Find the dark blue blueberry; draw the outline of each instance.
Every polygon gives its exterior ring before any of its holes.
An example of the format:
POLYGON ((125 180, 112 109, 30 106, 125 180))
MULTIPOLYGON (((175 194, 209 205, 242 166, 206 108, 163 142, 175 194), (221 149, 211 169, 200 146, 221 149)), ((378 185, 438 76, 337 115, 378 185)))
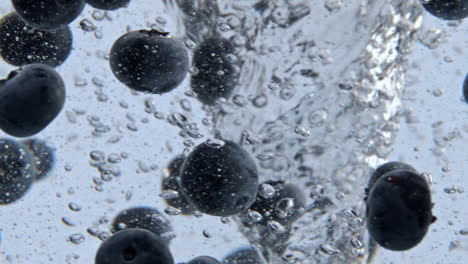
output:
POLYGON ((17 142, 10 139, 0 139, 0 205, 9 204, 18 200, 28 191, 35 177, 34 170, 32 165, 33 159, 29 151, 17 142))
POLYGON ((225 264, 263 264, 263 262, 257 252, 254 248, 242 248, 229 255, 223 259, 222 263, 225 264))
POLYGON ((130 2, 130 0, 85 0, 88 4, 95 8, 105 10, 115 10, 120 8, 127 7, 130 2))
POLYGON ((3 17, 0 21, 0 56, 8 63, 17 66, 21 66, 33 63, 43 63, 53 67, 60 65, 67 59, 71 52, 72 46, 72 34, 69 27, 65 26, 54 31, 47 31, 34 29, 26 25, 15 12, 13 12, 3 17))
POLYGON ((172 231, 171 225, 167 218, 160 213, 157 209, 149 207, 136 207, 124 210, 117 215, 114 220, 112 224, 112 233, 117 232, 124 229, 133 228, 140 228, 145 229, 154 233, 166 241, 164 234, 172 231))
POLYGON ((213 144, 210 142, 206 142, 199 145, 190 153, 183 164, 180 182, 182 192, 192 205, 200 211, 210 215, 221 216, 227 216, 234 215, 247 209, 254 202, 258 189, 258 178, 256 164, 247 151, 232 141, 223 141, 223 144, 213 144))
POLYGON ((85 0, 12 0, 13 7, 21 18, 29 25, 36 29, 47 30, 55 30, 69 24, 80 15, 85 6, 85 0))
POLYGON ((95 257, 95 264, 173 264, 174 262, 173 257, 168 247, 161 238, 151 232, 144 229, 134 228, 130 228, 118 232, 103 242, 99 248, 95 257))
POLYGON ((386 249, 400 251, 409 249, 415 246, 423 239, 427 232, 430 224, 437 219, 431 214, 432 206, 430 189, 425 179, 415 172, 410 170, 396 169, 385 174, 378 179, 370 190, 368 198, 366 202, 367 208, 366 216, 367 218, 367 226, 370 236, 380 245, 386 249))
POLYGON ((423 6, 428 12, 437 17, 447 20, 459 20, 468 17, 468 0, 437 0, 423 1, 421 0, 423 6))
POLYGON ((43 64, 30 64, 10 73, 7 79, 0 81, 0 129, 11 136, 18 137, 26 137, 31 136, 39 132, 48 126, 57 116, 63 108, 65 100, 65 90, 64 83, 60 75, 50 66, 43 64))
POLYGON ((201 256, 193 259, 189 262, 186 264, 221 264, 218 260, 212 257, 206 256, 201 256))
POLYGON ((463 88, 463 96, 467 104, 468 102, 468 74, 467 74, 464 81, 463 88))
POLYGON ((370 190, 377 180, 385 174, 394 170, 400 169, 407 170, 411 171, 418 174, 417 170, 408 164, 402 162, 398 162, 396 161, 394 162, 388 162, 384 164, 379 166, 373 173, 368 183, 368 185, 366 189, 366 196, 370 190))
POLYGON ((168 190, 177 192, 178 196, 174 198, 169 198, 165 200, 169 205, 180 210, 182 214, 194 214, 195 209, 187 200, 181 192, 179 183, 180 177, 180 171, 185 160, 185 158, 183 155, 179 155, 172 160, 169 164, 167 168, 166 167, 168 177, 163 178, 162 185, 162 191, 168 191, 168 190))
POLYGON ((228 98, 233 91, 237 83, 238 75, 235 69, 235 64, 229 60, 229 54, 233 55, 234 51, 234 48, 230 41, 223 38, 210 38, 205 40, 195 49, 192 64, 197 71, 191 78, 191 88, 197 95, 197 97, 202 103, 210 105, 220 98, 228 98))
POLYGON ((53 168, 55 164, 55 149, 48 145, 46 141, 38 139, 30 139, 23 141, 23 143, 33 155, 36 172, 36 176, 35 180, 41 180, 45 178, 50 172, 53 168))
POLYGON ((184 79, 188 71, 189 63, 188 53, 182 41, 172 37, 168 37, 166 33, 155 30, 142 30, 129 32, 125 34, 115 41, 110 53, 110 66, 116 78, 130 88, 138 91, 159 94, 168 92, 176 88, 184 79))

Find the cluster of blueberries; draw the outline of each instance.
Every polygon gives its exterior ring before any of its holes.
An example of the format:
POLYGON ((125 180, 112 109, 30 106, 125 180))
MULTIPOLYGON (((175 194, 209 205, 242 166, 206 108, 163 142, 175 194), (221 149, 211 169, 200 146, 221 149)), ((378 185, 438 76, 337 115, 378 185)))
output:
MULTIPOLYGON (((10 73, 6 79, 0 81, 0 129, 13 137, 29 137, 38 133, 49 125, 61 111, 65 102, 65 86, 60 74, 53 69, 67 60, 72 48, 72 34, 68 25, 80 15, 86 3, 98 9, 114 10, 128 6, 130 0, 11 0, 16 11, 3 17, 0 21, 0 55, 6 62, 21 68, 10 73)), ((167 203, 188 215, 197 211, 216 216, 240 215, 246 225, 254 225, 265 238, 265 243, 280 252, 294 221, 303 213, 305 200, 298 188, 281 181, 269 181, 264 183, 273 188, 273 194, 268 197, 260 191, 256 164, 247 151, 234 142, 225 140, 216 142, 208 141, 199 145, 187 156, 177 156, 168 167, 169 177, 163 179, 162 189, 177 191, 179 196, 166 199, 167 203), (285 229, 284 235, 272 235, 270 231, 272 221, 285 229), (253 222, 251 212, 260 214, 260 218, 253 222)), ((370 235, 380 245, 391 250, 407 250, 418 244, 427 233, 429 225, 436 220, 431 211, 433 206, 429 186, 421 175, 409 165, 399 162, 389 162, 377 168, 371 178, 366 190, 367 224, 370 235)), ((189 55, 182 41, 158 30, 140 30, 129 32, 117 39, 110 50, 110 69, 118 80, 133 90, 147 93, 160 94, 172 91, 185 79, 189 68, 189 55)), ((95 264, 146 263, 173 264, 174 260, 168 246, 169 242, 164 235, 172 230, 168 221, 154 208, 140 207, 126 210, 116 217, 112 228, 114 235, 102 243, 95 257, 95 264)), ((54 157, 53 151, 45 142, 35 139, 20 142, 0 138, 0 204, 9 204, 19 199, 29 188, 34 180, 43 178, 52 169, 54 157)), ((197 71, 191 75, 191 88, 203 104, 212 105, 220 99, 229 97, 238 81, 235 61, 229 56, 236 52, 230 40, 216 36, 204 39, 193 52, 192 65, 197 71)), ((430 0, 422 3, 423 7, 434 15, 449 20, 468 17, 468 0, 430 0)), ((255 250, 243 249, 226 258, 223 263, 261 263, 255 250)), ((203 256, 191 260, 189 264, 212 264, 220 262, 210 257, 203 256)), ((464 85, 464 96, 468 102, 468 75, 464 85)))

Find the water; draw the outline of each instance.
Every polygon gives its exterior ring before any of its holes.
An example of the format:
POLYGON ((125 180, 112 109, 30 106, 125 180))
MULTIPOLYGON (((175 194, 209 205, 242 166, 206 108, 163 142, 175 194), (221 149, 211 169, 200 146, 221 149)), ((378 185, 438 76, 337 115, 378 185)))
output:
MULTIPOLYGON (((370 242, 365 228, 363 199, 365 186, 372 168, 385 161, 392 150, 399 125, 407 58, 422 22, 422 12, 416 0, 398 0, 326 1, 292 0, 258 1, 219 1, 203 0, 185 1, 167 0, 159 2, 139 0, 132 3, 127 10, 112 12, 96 11, 89 7, 72 25, 75 50, 66 63, 57 69, 66 78, 68 98, 63 114, 48 128, 38 136, 51 142, 57 149, 57 163, 53 174, 45 181, 35 184, 22 201, 0 209, 3 238, 0 247, 0 262, 13 263, 92 263, 97 246, 110 235, 110 220, 125 208, 138 205, 156 206, 174 225, 175 237, 170 244, 177 263, 186 261, 198 255, 211 255, 220 259, 240 246, 253 245, 268 263, 370 263, 377 247, 370 242), (174 194, 161 192, 160 183, 166 164, 178 154, 187 153, 199 143, 208 139, 215 145, 224 144, 215 136, 240 142, 256 159, 261 180, 282 180, 300 187, 306 199, 304 213, 294 224, 292 234, 283 241, 284 252, 275 251, 268 242, 283 237, 285 227, 274 221, 267 222, 272 234, 268 241, 259 235, 262 230, 243 225, 240 217, 220 218, 199 214, 185 217, 180 211, 165 204, 161 196, 174 194), (229 58, 239 64, 240 83, 229 100, 210 107, 203 106, 194 98, 187 80, 173 92, 160 96, 134 93, 115 80, 108 66, 108 51, 114 40, 128 29, 155 28, 183 38, 190 51, 207 37, 218 36, 231 39, 237 49, 229 58)), ((0 76, 5 75, 13 68, 0 63, 0 76)), ((6 14, 12 8, 6 3, 1 3, 0 14, 6 14)), ((249 216, 256 221, 262 220, 260 213, 251 211, 249 216)), ((427 39, 428 45, 437 45, 437 35, 427 39)), ((262 194, 271 195, 271 188, 263 185, 262 194)))

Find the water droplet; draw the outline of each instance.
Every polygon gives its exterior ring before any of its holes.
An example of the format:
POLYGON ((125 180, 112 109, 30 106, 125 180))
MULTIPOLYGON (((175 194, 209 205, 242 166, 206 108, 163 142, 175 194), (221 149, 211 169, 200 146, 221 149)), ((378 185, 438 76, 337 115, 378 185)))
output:
POLYGON ((166 190, 162 192, 161 193, 159 196, 164 199, 168 200, 169 199, 173 199, 179 197, 179 193, 177 191, 171 190, 166 190))
POLYGON ((423 172, 421 175, 426 181, 429 186, 431 186, 433 182, 432 176, 431 174, 427 172, 423 172))
POLYGON ((80 211, 82 208, 81 206, 75 203, 71 202, 70 204, 69 202, 69 209, 76 212, 80 211))
POLYGON ((182 211, 178 209, 173 207, 168 207, 163 211, 167 214, 173 216, 179 215, 181 212, 182 211))
POLYGON ((340 251, 338 248, 337 248, 331 245, 327 244, 321 244, 320 247, 320 251, 325 254, 328 255, 335 255, 341 252, 340 251))
POLYGON ((361 241, 355 238, 354 238, 350 240, 350 244, 353 245, 351 246, 357 249, 360 249, 364 247, 361 241))
POLYGON ((225 145, 225 141, 218 139, 208 139, 206 142, 206 143, 209 147, 216 148, 220 148, 224 146, 225 145))
POLYGON ((212 236, 212 235, 208 230, 204 229, 203 232, 203 236, 206 238, 211 238, 212 236))
POLYGON ((302 126, 298 125, 295 128, 295 133, 296 133, 304 137, 308 137, 310 134, 310 130, 302 126))
POLYGON ((74 234, 70 235, 68 241, 72 243, 77 245, 80 244, 85 241, 85 237, 81 234, 79 233, 74 234))
POLYGON ((248 212, 248 217, 251 222, 255 223, 260 222, 263 218, 263 217, 259 212, 252 210, 249 209, 248 212))
POLYGON ((286 232, 286 228, 278 222, 273 220, 271 220, 267 222, 267 224, 268 228, 274 233, 281 234, 286 232))
POLYGON ((261 184, 259 190, 259 195, 260 195, 265 198, 268 199, 274 196, 275 195, 275 191, 274 187, 268 184, 264 183, 265 184, 261 184))

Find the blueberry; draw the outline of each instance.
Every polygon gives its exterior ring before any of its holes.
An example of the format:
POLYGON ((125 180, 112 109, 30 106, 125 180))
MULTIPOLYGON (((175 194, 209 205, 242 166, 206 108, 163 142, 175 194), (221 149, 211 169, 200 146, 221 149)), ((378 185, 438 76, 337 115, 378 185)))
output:
POLYGON ((107 10, 115 10, 120 8, 127 7, 130 1, 131 0, 86 0, 87 3, 93 7, 98 9, 107 10))
POLYGON ((168 92, 176 88, 184 79, 188 71, 188 54, 183 42, 175 38, 166 36, 169 33, 160 32, 156 30, 140 30, 126 33, 118 39, 114 43, 110 53, 110 64, 112 71, 117 79, 129 87, 138 91, 159 94, 168 92))
POLYGON ((366 194, 369 194, 368 193, 378 179, 385 174, 394 170, 398 169, 402 169, 411 171, 418 174, 417 170, 408 164, 402 162, 398 162, 394 161, 396 162, 388 162, 384 164, 379 166, 373 173, 368 183, 368 187, 366 189, 366 194))
POLYGON ((85 0, 12 0, 13 7, 25 23, 37 29, 46 30, 54 30, 67 25, 70 23, 80 15, 85 6, 85 0))
POLYGON ((465 80, 463 86, 463 96, 467 104, 468 102, 468 73, 465 78, 465 80))
POLYGON ((222 216, 228 216, 236 214, 245 210, 254 202, 257 193, 258 185, 258 178, 256 164, 247 151, 232 141, 223 141, 223 144, 213 144, 210 142, 206 142, 199 145, 190 153, 183 164, 180 182, 182 192, 192 205, 200 211, 209 215, 222 216))
POLYGON ((49 125, 56 117, 62 109, 65 101, 65 90, 64 83, 60 75, 51 67, 44 64, 30 64, 10 73, 7 79, 0 81, 0 128, 6 133, 12 136, 19 137, 26 137, 31 136, 39 132, 49 125))
POLYGON ((464 0, 432 0, 428 1, 422 1, 422 5, 428 12, 437 17, 447 20, 459 20, 468 17, 468 1, 464 0))
POLYGON ((9 139, 0 139, 0 205, 8 204, 16 201, 22 197, 29 189, 35 176, 32 164, 33 159, 29 151, 28 151, 16 141, 9 139))
POLYGON ((182 165, 185 160, 184 155, 179 155, 171 161, 166 169, 169 177, 163 178, 162 185, 162 190, 166 191, 170 190, 178 193, 178 197, 165 199, 165 200, 169 205, 180 210, 182 214, 193 214, 195 210, 193 206, 189 203, 182 193, 180 189, 179 183, 180 177, 180 172, 182 165))
POLYGON ((291 184, 286 184, 282 181, 267 181, 264 183, 272 186, 275 192, 271 197, 262 195, 260 190, 255 200, 249 209, 256 212, 260 213, 262 216, 261 224, 266 224, 267 222, 272 220, 277 222, 284 226, 290 225, 302 215, 302 210, 305 205, 305 198, 299 188, 291 184))
POLYGON ((201 256, 193 259, 189 262, 186 264, 221 264, 217 259, 207 256, 201 256))
POLYGON ((225 264, 262 264, 263 262, 260 257, 256 250, 253 248, 242 248, 229 255, 223 259, 222 263, 225 264))
POLYGON ((168 247, 161 238, 151 232, 144 229, 134 228, 130 228, 118 232, 114 234, 109 238, 103 242, 99 248, 95 257, 95 264, 173 264, 174 262, 173 257, 168 247))
POLYGON ((41 180, 45 178, 53 168, 55 163, 55 149, 48 145, 46 141, 38 139, 28 139, 22 142, 25 147, 33 154, 33 158, 36 170, 36 175, 35 180, 41 180))
POLYGON ((411 170, 397 169, 389 172, 381 176, 374 184, 370 190, 366 205, 367 227, 370 235, 379 245, 390 250, 400 251, 409 249, 417 245, 424 237, 428 230, 429 225, 436 220, 431 211, 432 208, 431 195, 428 184, 423 177, 411 170))
POLYGON ((235 64, 229 60, 229 54, 232 56, 234 52, 234 48, 230 41, 223 38, 216 38, 208 38, 204 41, 195 49, 193 57, 193 66, 197 71, 191 78, 191 88, 197 95, 197 97, 202 103, 210 105, 220 98, 228 98, 233 91, 237 83, 238 76, 235 69, 235 64))
POLYGON ((112 224, 112 232, 114 233, 124 229, 133 228, 138 228, 145 229, 154 233, 160 237, 165 241, 164 234, 173 230, 170 223, 157 209, 149 207, 134 207, 129 209, 124 210, 117 215, 114 220, 112 224))
POLYGON ((34 29, 26 25, 15 12, 13 12, 3 17, 0 21, 0 56, 8 63, 17 66, 21 66, 33 63, 43 63, 53 67, 60 65, 67 59, 71 52, 72 46, 72 34, 68 25, 55 31, 47 31, 34 29))

